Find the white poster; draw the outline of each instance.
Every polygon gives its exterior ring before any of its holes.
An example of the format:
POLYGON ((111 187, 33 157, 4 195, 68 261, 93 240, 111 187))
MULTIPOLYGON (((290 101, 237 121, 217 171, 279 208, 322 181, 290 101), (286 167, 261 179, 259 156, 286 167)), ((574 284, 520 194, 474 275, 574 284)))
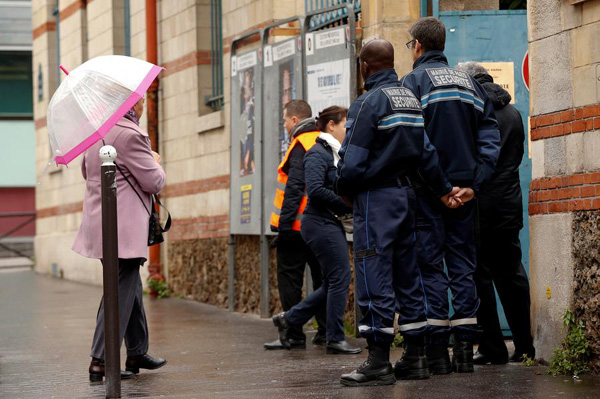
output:
POLYGON ((273 61, 277 61, 295 54, 295 40, 291 40, 282 44, 273 47, 273 61))
POLYGON ((307 100, 313 111, 313 116, 317 116, 319 112, 328 107, 334 105, 349 107, 351 101, 350 94, 350 62, 349 59, 334 61, 307 66, 307 100))
POLYGON ((257 65, 257 53, 258 52, 254 51, 237 57, 237 71, 241 71, 250 67, 257 65))
POLYGON ((315 37, 316 50, 320 49, 338 45, 345 44, 345 35, 344 28, 339 28, 341 29, 328 30, 321 33, 316 33, 315 37))

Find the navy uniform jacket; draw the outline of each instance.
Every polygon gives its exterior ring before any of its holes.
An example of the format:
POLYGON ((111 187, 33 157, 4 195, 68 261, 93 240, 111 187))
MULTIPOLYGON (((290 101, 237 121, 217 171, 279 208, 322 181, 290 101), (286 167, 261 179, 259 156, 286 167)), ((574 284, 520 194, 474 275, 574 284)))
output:
POLYGON ((410 176, 419 168, 426 182, 439 197, 449 193, 452 188, 441 171, 437 154, 424 131, 424 122, 419 101, 411 91, 401 86, 396 73, 392 68, 375 73, 365 81, 365 87, 368 91, 355 100, 348 111, 346 127, 346 137, 339 152, 341 159, 338 165, 338 178, 336 182, 336 192, 341 195, 351 195, 361 192, 379 188, 397 186, 399 177, 410 176))
POLYGON ((499 156, 500 146, 500 137, 493 106, 483 88, 466 73, 452 69, 448 65, 447 59, 442 51, 429 51, 414 62, 414 70, 401 80, 402 86, 409 88, 420 100, 425 121, 425 131, 438 153, 441 166, 450 182, 456 185, 469 186, 477 193, 482 183, 492 175, 499 156))

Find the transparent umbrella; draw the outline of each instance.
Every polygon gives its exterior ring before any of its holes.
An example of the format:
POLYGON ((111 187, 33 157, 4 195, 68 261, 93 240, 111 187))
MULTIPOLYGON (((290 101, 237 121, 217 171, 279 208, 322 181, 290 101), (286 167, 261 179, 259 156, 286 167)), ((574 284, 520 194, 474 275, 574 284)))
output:
POLYGON ((91 59, 69 73, 61 66, 67 75, 60 85, 50 101, 47 114, 47 122, 49 138, 56 164, 66 165, 98 141, 102 139, 114 125, 144 94, 153 81, 163 68, 139 59, 125 56, 111 55, 91 59))

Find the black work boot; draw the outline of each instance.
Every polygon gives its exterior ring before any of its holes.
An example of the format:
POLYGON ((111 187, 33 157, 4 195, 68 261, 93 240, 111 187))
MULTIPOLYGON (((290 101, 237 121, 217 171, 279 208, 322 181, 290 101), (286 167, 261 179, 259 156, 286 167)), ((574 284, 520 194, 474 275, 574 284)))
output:
POLYGON ((454 344, 453 350, 452 365, 455 372, 462 373, 469 373, 474 371, 473 354, 473 346, 472 342, 466 341, 456 341, 454 344))
POLYGON ((404 350, 401 358, 396 363, 394 367, 395 376, 397 380, 426 379, 430 377, 425 349, 425 341, 424 337, 405 337, 404 346, 404 350))
POLYGON ((435 375, 450 374, 453 370, 448 351, 447 344, 431 344, 427 346, 426 352, 428 365, 430 373, 435 375))
POLYGON ((368 347, 369 353, 367 360, 360 366, 349 374, 343 374, 340 380, 341 384, 347 386, 365 386, 390 385, 395 383, 394 371, 389 361, 390 346, 385 344, 375 345, 370 342, 368 347))
POLYGON ((273 324, 278 328, 279 335, 279 339, 282 346, 286 349, 291 349, 291 344, 289 338, 289 332, 291 328, 291 324, 285 319, 285 314, 286 313, 282 312, 272 317, 273 324))

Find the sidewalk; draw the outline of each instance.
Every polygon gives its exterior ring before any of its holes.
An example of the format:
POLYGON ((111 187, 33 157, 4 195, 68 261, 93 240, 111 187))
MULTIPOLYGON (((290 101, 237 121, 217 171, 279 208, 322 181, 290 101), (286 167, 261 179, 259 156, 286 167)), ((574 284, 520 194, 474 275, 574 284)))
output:
MULTIPOLYGON (((242 399, 259 398, 353 398, 368 399, 395 398, 460 399, 481 398, 600 398, 600 378, 584 377, 582 382, 574 383, 568 377, 547 377, 542 367, 531 368, 515 365, 477 367, 475 374, 437 376, 425 381, 398 382, 393 386, 369 388, 350 388, 339 386, 340 373, 350 371, 365 359, 366 353, 354 356, 325 355, 324 349, 309 345, 308 350, 265 352, 261 343, 275 339, 276 331, 269 320, 262 320, 255 316, 235 314, 210 306, 178 299, 152 300, 145 298, 151 338, 150 353, 168 359, 169 363, 158 371, 144 371, 133 380, 122 381, 123 398, 238 398, 242 399)), ((92 334, 101 288, 64 281, 34 274, 30 271, 0 270, 0 399, 57 398, 104 398, 104 384, 89 384, 87 371, 92 334)), ((400 355, 396 350, 391 357, 395 361, 400 355)), ((364 345, 364 340, 356 340, 357 344, 364 345)))

